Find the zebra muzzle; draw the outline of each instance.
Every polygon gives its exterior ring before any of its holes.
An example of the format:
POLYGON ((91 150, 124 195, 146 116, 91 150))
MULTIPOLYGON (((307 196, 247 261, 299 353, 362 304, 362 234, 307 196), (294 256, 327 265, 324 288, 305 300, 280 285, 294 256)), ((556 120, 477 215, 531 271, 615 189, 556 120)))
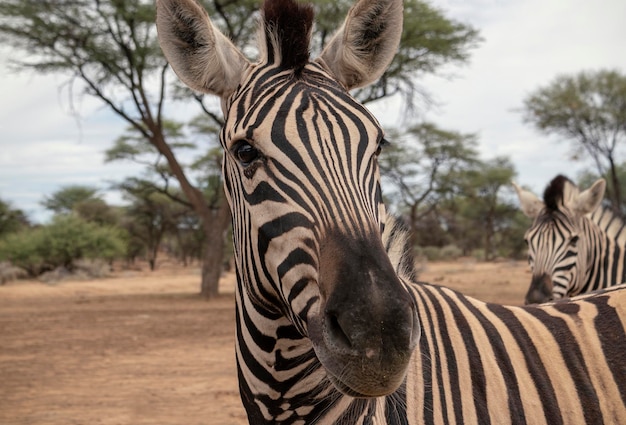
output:
POLYGON ((531 284, 525 298, 525 304, 537 304, 551 301, 553 298, 553 284, 551 276, 544 272, 541 276, 532 276, 531 284))
POLYGON ((316 315, 309 320, 309 334, 318 357, 332 382, 344 393, 359 397, 373 397, 393 393, 403 381, 410 359, 418 339, 419 325, 413 301, 392 267, 379 239, 367 239, 347 242, 341 239, 342 255, 333 255, 331 250, 323 251, 320 260, 320 281, 321 291, 325 296, 316 315), (324 266, 330 272, 324 272, 324 266))

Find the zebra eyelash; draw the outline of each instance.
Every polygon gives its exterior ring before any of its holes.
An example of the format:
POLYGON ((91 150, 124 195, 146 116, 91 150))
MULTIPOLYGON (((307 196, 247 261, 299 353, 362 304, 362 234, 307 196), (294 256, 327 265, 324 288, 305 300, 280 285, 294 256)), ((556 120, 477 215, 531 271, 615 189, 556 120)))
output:
POLYGON ((230 150, 232 154, 242 166, 246 167, 256 160, 261 157, 260 151, 256 148, 248 140, 243 139, 234 143, 230 150))
POLYGON ((251 141, 244 139, 242 139, 235 142, 229 150, 232 155, 242 168, 243 174, 246 178, 251 179, 255 174, 257 170, 261 165, 264 157, 261 151, 255 147, 251 141))
POLYGON ((380 155, 380 154, 382 151, 384 149, 390 145, 391 145, 391 141, 390 143, 386 138, 382 137, 378 143, 377 149, 375 153, 376 156, 380 155))

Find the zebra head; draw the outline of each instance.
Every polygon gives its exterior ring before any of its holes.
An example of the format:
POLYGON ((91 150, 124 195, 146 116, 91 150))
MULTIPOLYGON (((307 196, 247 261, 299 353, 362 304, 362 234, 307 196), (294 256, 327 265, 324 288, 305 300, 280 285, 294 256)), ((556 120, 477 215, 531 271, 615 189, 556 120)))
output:
POLYGON ((262 9, 258 62, 251 63, 214 25, 196 0, 157 0, 157 25, 161 47, 179 78, 194 90, 220 96, 226 121, 219 137, 225 152, 223 167, 226 194, 232 211, 235 253, 239 284, 237 305, 241 328, 238 333, 240 374, 252 388, 258 368, 277 369, 276 362, 303 352, 308 344, 321 363, 329 380, 344 394, 367 397, 390 394, 402 383, 410 356, 417 342, 419 329, 414 304, 391 263, 381 239, 385 218, 377 159, 384 141, 382 129, 370 112, 349 94, 349 90, 370 84, 382 75, 398 48, 402 25, 402 0, 359 0, 340 28, 315 61, 308 58, 314 9, 291 0, 266 0, 262 9), (241 353, 242 347, 270 359, 251 366, 241 353), (260 347, 254 336, 265 336, 268 346, 260 347), (287 344, 277 361, 276 346, 287 344), (279 335, 290 335, 286 344, 279 335))
POLYGON ((526 304, 541 303, 575 295, 580 292, 585 282, 591 265, 596 254, 590 249, 591 245, 589 227, 594 225, 587 216, 601 205, 605 189, 605 180, 599 179, 591 187, 582 192, 566 177, 559 175, 552 180, 545 190, 543 201, 530 192, 514 184, 523 213, 534 220, 532 226, 526 231, 525 240, 528 246, 528 258, 532 273, 531 283, 525 299, 526 304))

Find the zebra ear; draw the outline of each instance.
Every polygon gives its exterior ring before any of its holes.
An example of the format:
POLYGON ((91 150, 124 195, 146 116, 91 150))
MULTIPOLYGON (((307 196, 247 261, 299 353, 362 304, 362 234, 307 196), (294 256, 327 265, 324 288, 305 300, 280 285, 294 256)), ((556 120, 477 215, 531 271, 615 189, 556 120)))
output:
POLYGON ((379 78, 387 68, 395 55, 399 45, 402 32, 403 16, 403 9, 402 0, 359 0, 350 10, 343 25, 332 38, 323 51, 320 57, 332 71, 339 82, 349 90, 370 84, 379 78))
POLYGON ((516 184, 512 183, 517 193, 520 202, 520 206, 523 213, 528 217, 533 219, 537 217, 541 211, 545 206, 544 202, 539 199, 536 195, 522 188, 516 184))
POLYGON ((194 0, 156 0, 157 16, 156 20, 159 43, 168 61, 179 78, 190 88, 199 92, 215 94, 224 99, 234 92, 240 82, 242 72, 248 64, 242 53, 212 24, 206 11, 194 0))
POLYGON ((599 206, 603 200, 606 186, 606 183, 604 179, 598 179, 591 187, 579 194, 574 203, 574 211, 580 215, 584 215, 595 211, 599 206))

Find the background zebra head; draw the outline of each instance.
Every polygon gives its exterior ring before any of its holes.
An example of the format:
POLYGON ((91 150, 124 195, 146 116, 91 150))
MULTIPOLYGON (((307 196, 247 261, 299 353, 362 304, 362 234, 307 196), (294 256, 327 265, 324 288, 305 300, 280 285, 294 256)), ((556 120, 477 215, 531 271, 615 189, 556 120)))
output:
MULTIPOLYGON (((343 393, 358 396, 377 396, 393 392, 402 382, 411 353, 417 342, 418 327, 414 304, 392 265, 381 240, 385 214, 379 182, 377 157, 384 142, 383 133, 376 119, 347 92, 351 89, 369 84, 380 77, 397 51, 402 27, 402 0, 360 0, 351 10, 345 22, 317 59, 309 60, 309 45, 314 9, 291 0, 266 0, 262 9, 258 62, 252 63, 212 24, 203 8, 194 0, 157 0, 157 25, 162 48, 179 78, 194 90, 215 94, 221 97, 225 120, 220 139, 225 152, 223 169, 226 190, 233 217, 234 243, 239 285, 238 314, 250 320, 239 328, 238 342, 261 356, 268 347, 253 347, 261 335, 280 340, 279 334, 289 334, 293 353, 311 346, 330 379, 343 393)), ((243 354, 238 359, 248 385, 254 385, 253 369, 247 371, 243 354)))
POLYGON ((514 185, 520 201, 521 208, 525 215, 534 219, 532 226, 526 231, 525 240, 528 246, 528 257, 532 272, 531 284, 525 299, 526 304, 539 303, 575 295, 581 291, 588 277, 590 269, 599 253, 593 252, 592 233, 589 228, 597 227, 587 216, 600 206, 604 195, 605 183, 603 179, 597 180, 590 188, 581 192, 577 186, 566 177, 559 175, 552 180, 545 190, 543 201, 530 192, 514 185))

